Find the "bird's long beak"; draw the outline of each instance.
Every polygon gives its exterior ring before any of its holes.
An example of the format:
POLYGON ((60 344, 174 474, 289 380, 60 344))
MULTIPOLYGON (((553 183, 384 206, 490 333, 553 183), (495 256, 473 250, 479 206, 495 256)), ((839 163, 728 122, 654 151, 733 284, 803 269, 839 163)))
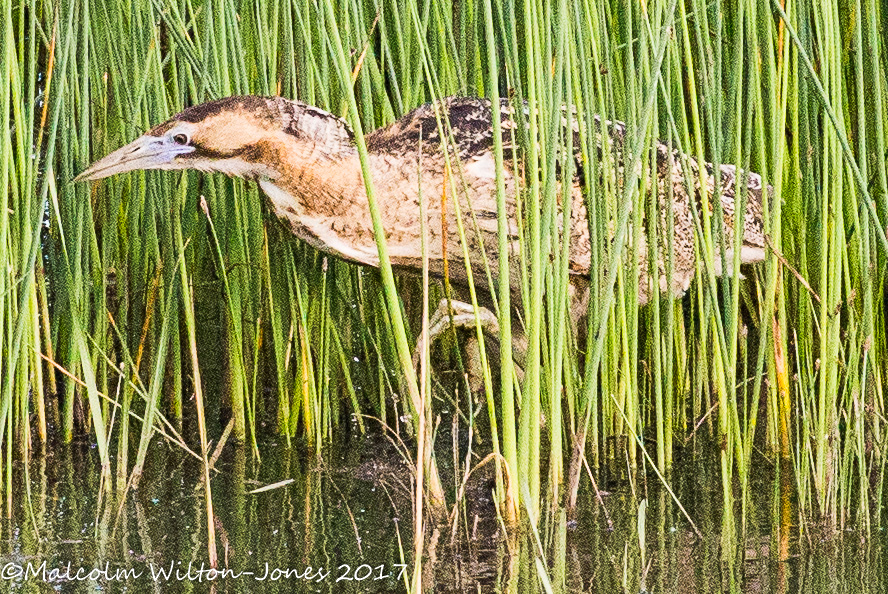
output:
POLYGON ((84 171, 74 178, 74 181, 95 180, 130 171, 152 169, 182 169, 188 166, 181 161, 177 161, 177 157, 194 151, 194 146, 176 144, 166 135, 158 137, 146 133, 132 142, 111 153, 94 163, 84 171))

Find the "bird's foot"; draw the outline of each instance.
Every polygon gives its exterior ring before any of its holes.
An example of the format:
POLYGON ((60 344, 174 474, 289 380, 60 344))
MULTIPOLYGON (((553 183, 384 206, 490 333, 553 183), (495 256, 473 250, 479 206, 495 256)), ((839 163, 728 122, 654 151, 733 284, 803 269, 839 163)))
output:
MULTIPOLYGON (((471 304, 460 301, 445 298, 440 301, 436 310, 429 319, 428 328, 428 340, 430 345, 452 325, 455 329, 464 329, 473 330, 480 323, 483 334, 496 340, 499 336, 499 324, 496 315, 487 308, 478 306, 477 311, 471 304)), ((484 372, 479 344, 476 335, 472 334, 464 343, 466 356, 465 363, 470 388, 473 392, 482 390, 484 378, 484 372)), ((414 350, 413 359, 414 367, 417 367, 425 347, 423 336, 421 335, 414 350)))

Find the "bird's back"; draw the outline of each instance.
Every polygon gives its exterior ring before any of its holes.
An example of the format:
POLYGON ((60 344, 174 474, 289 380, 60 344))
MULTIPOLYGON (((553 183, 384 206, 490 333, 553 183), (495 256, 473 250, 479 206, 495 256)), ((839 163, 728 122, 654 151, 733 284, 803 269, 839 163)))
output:
MULTIPOLYGON (((449 150, 449 166, 466 196, 464 209, 475 215, 472 220, 463 212, 469 235, 474 227, 477 239, 469 238, 472 252, 484 251, 486 256, 473 259, 477 274, 484 273, 485 259, 491 272, 497 270, 497 237, 491 103, 487 99, 450 97, 436 104, 422 105, 391 124, 367 135, 368 151, 382 159, 422 154, 422 169, 426 175, 443 177, 447 166, 442 148, 442 131, 449 150)), ((687 289, 695 271, 694 208, 702 212, 701 179, 712 202, 720 195, 724 225, 713 234, 722 234, 728 260, 732 259, 735 200, 738 183, 746 189, 741 258, 743 264, 764 259, 764 235, 762 219, 762 199, 766 195, 760 175, 750 172, 738 172, 734 166, 722 165, 718 171, 708 162, 701 171, 696 161, 658 141, 653 148, 657 169, 647 181, 647 188, 655 185, 659 215, 657 262, 660 290, 681 296, 687 289), (671 244, 673 267, 671 278, 667 278, 665 256, 671 244), (720 174, 721 192, 716 192, 716 173, 720 174)), ((569 272, 579 280, 589 278, 592 266, 602 266, 603 250, 593 249, 590 238, 587 206, 594 197, 597 208, 610 213, 618 212, 627 170, 626 125, 596 118, 589 125, 593 146, 584 153, 578 118, 573 113, 568 118, 564 110, 560 116, 565 130, 570 122, 572 152, 569 164, 573 171, 571 194, 569 272)), ((528 106, 523 104, 523 114, 516 114, 514 107, 505 99, 500 103, 500 111, 511 242, 518 242, 516 190, 522 185, 520 172, 524 170, 520 121, 526 121, 528 106)), ((645 233, 636 256, 640 275, 639 300, 646 303, 652 290, 645 233)), ((459 242, 447 241, 450 260, 460 258, 459 242)), ((518 290, 520 259, 514 258, 512 290, 518 290)), ((567 169, 568 161, 556 153, 556 177, 567 169)), ((650 159, 647 152, 634 161, 639 168, 650 159)), ((611 219, 602 234, 614 231, 611 219)), ((462 281, 457 265, 449 268, 462 281)), ((416 168, 416 159, 407 160, 416 168)))

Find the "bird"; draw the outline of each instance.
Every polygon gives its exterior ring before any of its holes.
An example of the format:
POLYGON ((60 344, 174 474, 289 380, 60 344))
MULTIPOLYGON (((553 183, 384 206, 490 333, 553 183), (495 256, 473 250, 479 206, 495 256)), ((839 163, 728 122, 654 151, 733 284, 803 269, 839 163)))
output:
MULTIPOLYGON (((223 98, 190 107, 89 166, 75 180, 95 180, 135 170, 195 170, 221 173, 257 182, 268 198, 271 208, 296 236, 321 251, 364 266, 379 267, 379 259, 355 136, 345 120, 299 100, 248 95, 223 98)), ((498 219, 492 102, 482 98, 449 97, 415 108, 401 118, 366 135, 369 170, 383 222, 391 264, 396 270, 419 271, 423 268, 421 211, 426 213, 428 271, 461 286, 469 280, 465 265, 447 265, 447 260, 461 262, 462 248, 456 217, 462 217, 473 279, 485 289, 485 279, 492 279, 490 293, 498 286, 498 219)), ((744 265, 762 261, 766 255, 762 205, 771 193, 759 174, 726 165, 703 164, 661 141, 654 145, 656 168, 656 198, 659 203, 657 273, 650 275, 645 234, 637 251, 639 305, 649 301, 658 282, 661 294, 681 297, 688 289, 696 269, 694 208, 701 208, 701 179, 710 197, 720 197, 726 262, 733 261, 735 199, 739 191, 746 191, 740 260, 744 265), (664 255, 669 234, 673 240, 673 266, 669 279, 664 255), (673 224, 670 229, 665 213, 671 200, 673 224)), ((590 166, 584 159, 609 160, 618 190, 621 186, 628 157, 626 124, 594 116, 594 146, 584 158, 576 112, 561 115, 573 134, 573 167, 565 169, 566 159, 559 155, 559 170, 574 171, 571 183, 569 221, 558 220, 559 231, 569 240, 568 277, 576 295, 587 295, 596 251, 592 249, 583 174, 590 166)), ((511 291, 521 304, 521 218, 527 205, 519 200, 525 164, 516 138, 523 120, 511 101, 500 99, 511 291)), ((528 113, 528 103, 518 104, 518 109, 528 113)), ((722 273, 716 256, 716 274, 722 273)))

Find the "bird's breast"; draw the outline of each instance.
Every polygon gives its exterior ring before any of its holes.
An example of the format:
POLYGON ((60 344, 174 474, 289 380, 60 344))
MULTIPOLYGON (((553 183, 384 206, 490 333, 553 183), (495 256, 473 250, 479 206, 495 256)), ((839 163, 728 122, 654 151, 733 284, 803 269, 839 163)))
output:
POLYGON ((293 233, 317 249, 344 259, 369 266, 379 267, 378 253, 373 240, 372 232, 368 232, 361 219, 350 216, 344 211, 341 216, 328 216, 308 212, 296 197, 270 180, 263 180, 258 183, 270 200, 276 215, 288 223, 293 233))

